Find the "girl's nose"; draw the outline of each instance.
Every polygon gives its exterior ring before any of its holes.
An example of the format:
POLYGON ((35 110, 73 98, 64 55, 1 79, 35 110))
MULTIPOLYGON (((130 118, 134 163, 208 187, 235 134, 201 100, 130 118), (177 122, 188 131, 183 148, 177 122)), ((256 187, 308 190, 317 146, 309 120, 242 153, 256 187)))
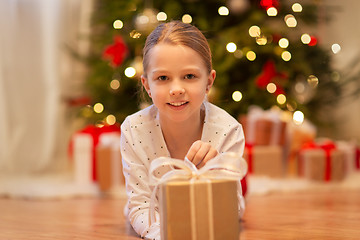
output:
POLYGON ((170 89, 170 95, 175 96, 177 95, 181 95, 185 93, 185 89, 179 84, 174 83, 174 85, 173 83, 170 89))

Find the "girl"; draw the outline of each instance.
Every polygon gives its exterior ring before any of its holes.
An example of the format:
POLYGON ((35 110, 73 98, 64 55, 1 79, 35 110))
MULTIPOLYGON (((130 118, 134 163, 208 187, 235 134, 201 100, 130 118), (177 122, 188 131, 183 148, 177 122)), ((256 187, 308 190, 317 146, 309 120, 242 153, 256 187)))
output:
MULTIPOLYGON (((223 110, 206 101, 206 96, 213 84, 217 73, 212 68, 211 52, 206 39, 202 33, 194 26, 177 21, 173 21, 158 26, 147 38, 143 52, 143 61, 144 73, 141 79, 143 86, 152 100, 153 105, 126 118, 121 127, 121 150, 128 200, 125 213, 134 229, 142 237, 152 239, 159 239, 159 221, 149 226, 149 206, 152 189, 149 185, 148 172, 151 161, 162 156, 180 159, 188 158, 199 168, 203 167, 207 161, 220 153, 229 151, 243 154, 244 146, 244 135, 241 125, 231 116, 223 110)), ((171 169, 164 166, 157 174, 161 176, 171 169)))

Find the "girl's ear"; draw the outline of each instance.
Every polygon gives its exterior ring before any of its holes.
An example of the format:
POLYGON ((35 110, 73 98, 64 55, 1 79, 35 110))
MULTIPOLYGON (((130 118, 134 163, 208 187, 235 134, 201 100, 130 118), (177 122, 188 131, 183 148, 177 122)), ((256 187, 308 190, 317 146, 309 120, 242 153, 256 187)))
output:
POLYGON ((148 80, 144 75, 141 75, 141 80, 142 84, 149 96, 151 99, 151 94, 149 85, 148 80))
POLYGON ((213 68, 213 71, 212 69, 209 75, 208 80, 208 81, 206 89, 206 93, 208 93, 210 90, 213 84, 216 77, 216 72, 213 68))

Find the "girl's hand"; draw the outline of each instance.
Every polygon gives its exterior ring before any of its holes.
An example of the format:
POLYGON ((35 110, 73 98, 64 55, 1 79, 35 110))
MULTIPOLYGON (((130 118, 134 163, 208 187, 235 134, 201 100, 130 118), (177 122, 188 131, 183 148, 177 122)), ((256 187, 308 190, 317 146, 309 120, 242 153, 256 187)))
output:
POLYGON ((198 140, 193 143, 188 152, 186 155, 187 158, 199 169, 204 166, 206 162, 218 155, 218 153, 216 149, 212 147, 209 143, 201 142, 203 141, 198 140))

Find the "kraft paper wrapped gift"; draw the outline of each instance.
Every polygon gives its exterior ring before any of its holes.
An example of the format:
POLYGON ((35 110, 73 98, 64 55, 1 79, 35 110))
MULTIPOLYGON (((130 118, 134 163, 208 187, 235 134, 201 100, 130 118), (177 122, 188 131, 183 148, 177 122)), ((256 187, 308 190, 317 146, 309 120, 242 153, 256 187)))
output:
POLYGON ((360 168, 360 152, 359 148, 355 142, 347 141, 340 141, 336 142, 336 148, 344 152, 345 158, 345 170, 346 174, 350 174, 354 172, 360 168))
POLYGON ((273 109, 267 110, 265 111, 258 107, 252 106, 249 110, 248 114, 239 117, 239 121, 243 127, 246 141, 254 145, 284 145, 285 143, 286 129, 287 123, 281 119, 281 112, 273 109))
POLYGON ((288 123, 288 138, 289 140, 285 146, 285 153, 287 160, 287 170, 290 176, 297 176, 299 171, 298 160, 298 154, 304 144, 314 141, 316 137, 317 133, 317 129, 312 123, 307 120, 305 120, 300 126, 292 122, 288 123))
POLYGON ((335 148, 337 147, 330 145, 319 145, 311 143, 305 145, 299 153, 299 175, 307 179, 317 181, 339 181, 345 178, 345 153, 342 151, 335 148))
POLYGON ((248 168, 249 174, 260 176, 264 176, 275 177, 280 178, 285 176, 284 171, 285 169, 283 157, 283 148, 280 146, 254 146, 250 144, 246 144, 244 153, 244 157, 248 164, 248 168))
POLYGON ((239 216, 242 216, 245 205, 244 199, 241 192, 241 185, 240 180, 247 174, 247 164, 240 154, 227 152, 221 154, 214 158, 209 160, 202 169, 197 169, 195 165, 187 159, 183 160, 174 159, 163 157, 155 159, 151 163, 149 172, 151 184, 154 188, 151 198, 150 207, 150 222, 155 222, 155 212, 156 206, 159 210, 160 220, 160 231, 162 240, 206 240, 210 239, 217 240, 235 240, 239 239, 239 216), (173 169, 162 176, 156 175, 157 170, 164 166, 168 166, 173 169))
POLYGON ((97 179, 100 190, 105 192, 110 191, 119 187, 124 186, 125 181, 122 170, 122 162, 120 150, 120 133, 106 133, 101 135, 99 139, 99 143, 96 149, 96 156, 97 160, 96 163, 97 175, 97 179))
POLYGON ((191 183, 188 181, 182 181, 170 182, 163 184, 160 188, 160 214, 161 240, 182 240, 187 239, 206 240, 210 239, 219 240, 239 240, 239 234, 238 206, 237 191, 237 182, 229 180, 203 180, 199 179, 191 183), (209 237, 213 233, 213 238, 209 237))

